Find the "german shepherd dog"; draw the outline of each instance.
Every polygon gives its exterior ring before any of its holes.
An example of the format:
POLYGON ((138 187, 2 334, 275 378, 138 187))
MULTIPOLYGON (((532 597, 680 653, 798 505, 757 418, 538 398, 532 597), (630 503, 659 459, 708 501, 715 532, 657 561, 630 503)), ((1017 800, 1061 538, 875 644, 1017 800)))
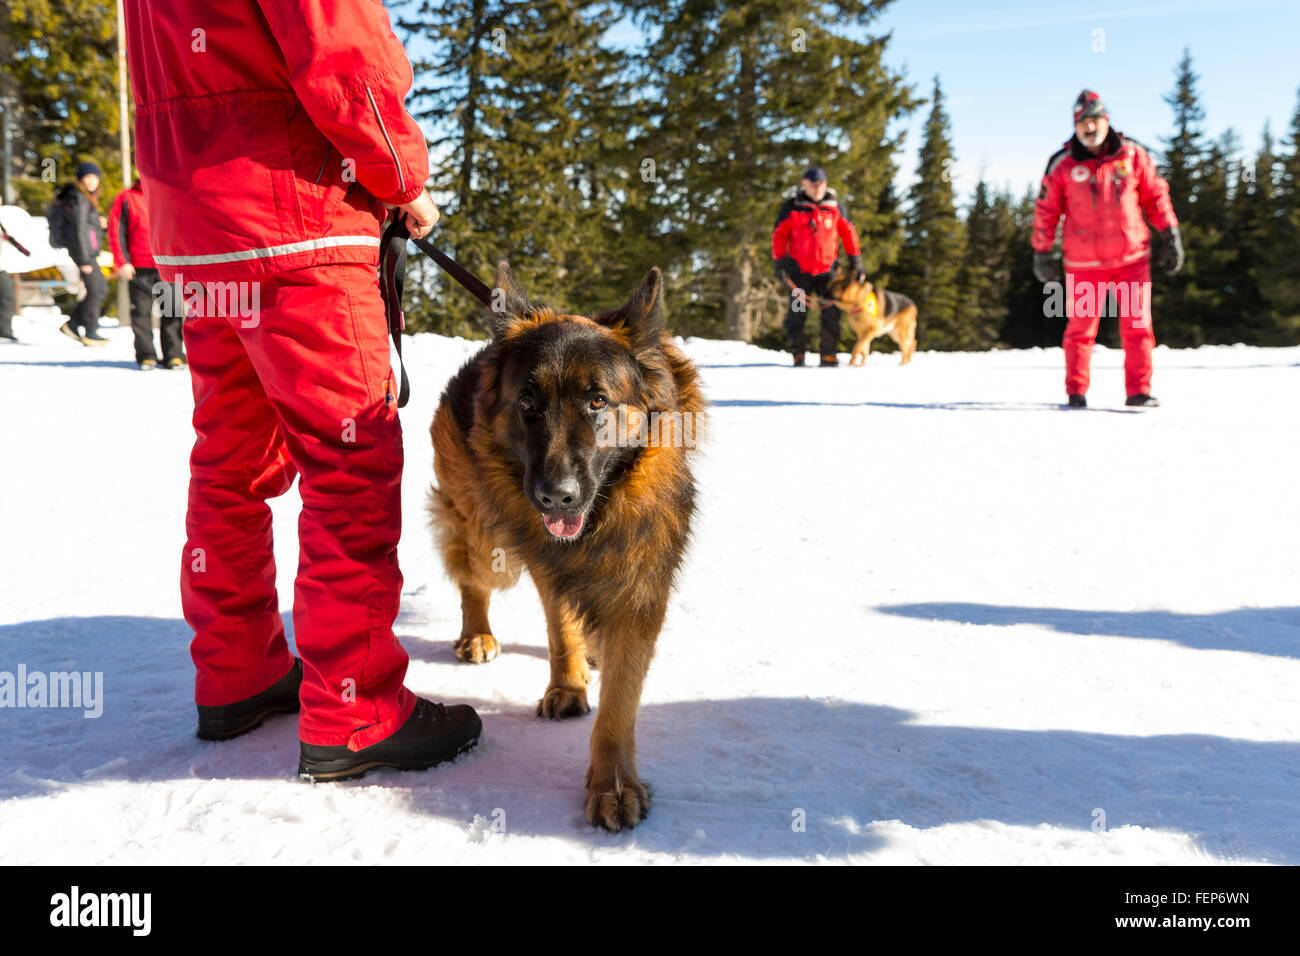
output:
POLYGON ((853 276, 842 274, 833 277, 827 287, 827 295, 847 315, 850 326, 858 336, 850 357, 849 366, 864 366, 873 339, 887 333, 899 346, 902 356, 900 366, 909 363, 916 346, 915 336, 917 315, 916 304, 909 298, 896 292, 877 289, 868 281, 859 281, 853 276))
POLYGON ((461 661, 480 663, 496 658, 501 646, 488 621, 489 593, 512 586, 525 566, 539 592, 547 623, 550 681, 535 711, 550 720, 588 713, 589 657, 601 674, 600 701, 590 742, 585 811, 587 822, 613 831, 634 827, 649 811, 650 792, 637 773, 635 726, 642 688, 691 529, 696 493, 688 458, 705 405, 695 369, 664 330, 661 272, 652 269, 620 308, 591 318, 558 313, 525 297, 504 261, 498 267, 490 319, 492 340, 450 380, 431 425, 435 470, 430 509, 447 573, 460 588, 463 623, 454 651, 461 661))

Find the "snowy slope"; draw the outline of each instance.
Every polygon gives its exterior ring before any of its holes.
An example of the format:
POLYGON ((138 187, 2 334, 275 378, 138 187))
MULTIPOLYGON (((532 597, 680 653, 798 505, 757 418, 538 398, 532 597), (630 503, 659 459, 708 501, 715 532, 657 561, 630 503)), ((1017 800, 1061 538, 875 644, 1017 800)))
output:
MULTIPOLYGON (((106 701, 99 720, 66 710, 0 710, 0 863, 612 862, 1135 863, 1300 862, 1300 636, 1296 417, 1300 349, 1210 348, 1156 352, 1158 410, 1123 409, 1121 353, 1098 349, 1089 411, 1063 410, 1061 350, 919 355, 909 368, 876 354, 864 370, 787 369, 784 356, 735 343, 688 341, 714 402, 711 441, 697 469, 703 496, 695 543, 648 679, 639 727, 641 772, 657 789, 651 817, 637 830, 614 836, 587 828, 580 812, 590 718, 553 725, 532 717, 547 678, 543 616, 529 582, 495 600, 492 619, 507 653, 484 667, 454 662, 459 604, 431 546, 423 502, 432 473, 427 427, 442 384, 476 345, 424 335, 409 341, 414 397, 406 410, 405 591, 397 630, 412 657, 408 685, 436 699, 473 702, 486 719, 482 748, 447 768, 316 787, 296 779, 296 723, 283 717, 231 743, 203 743, 193 738, 192 672, 177 591, 189 444, 187 375, 134 371, 128 330, 107 330, 112 345, 92 352, 56 334, 58 319, 30 312, 15 321, 22 345, 0 346, 0 669, 104 671, 106 701)), ((275 503, 281 601, 292 595, 297 496, 275 503)))

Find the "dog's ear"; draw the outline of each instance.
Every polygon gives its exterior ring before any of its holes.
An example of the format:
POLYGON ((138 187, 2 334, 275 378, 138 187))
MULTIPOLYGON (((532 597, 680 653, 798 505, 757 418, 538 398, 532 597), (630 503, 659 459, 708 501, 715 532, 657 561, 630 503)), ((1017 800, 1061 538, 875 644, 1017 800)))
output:
POLYGON ((664 313, 662 291, 662 274, 658 267, 654 267, 632 291, 627 300, 618 310, 595 317, 596 321, 626 335, 629 345, 635 353, 657 343, 664 328, 664 313))
POLYGON ((491 291, 491 300, 487 308, 487 314, 493 338, 499 337, 513 319, 528 314, 537 307, 528 299, 514 277, 507 261, 503 259, 498 263, 494 287, 491 291))

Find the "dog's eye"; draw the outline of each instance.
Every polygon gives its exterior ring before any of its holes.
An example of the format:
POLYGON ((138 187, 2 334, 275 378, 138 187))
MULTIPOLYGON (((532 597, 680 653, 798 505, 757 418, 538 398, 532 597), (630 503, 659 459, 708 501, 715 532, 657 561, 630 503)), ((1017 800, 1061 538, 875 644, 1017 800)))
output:
POLYGON ((536 404, 533 398, 528 395, 523 395, 518 401, 519 408, 526 414, 532 413, 536 408, 536 404))
POLYGON ((608 402, 607 398, 602 395, 597 395, 590 403, 590 409, 594 411, 599 411, 603 409, 607 406, 608 402))

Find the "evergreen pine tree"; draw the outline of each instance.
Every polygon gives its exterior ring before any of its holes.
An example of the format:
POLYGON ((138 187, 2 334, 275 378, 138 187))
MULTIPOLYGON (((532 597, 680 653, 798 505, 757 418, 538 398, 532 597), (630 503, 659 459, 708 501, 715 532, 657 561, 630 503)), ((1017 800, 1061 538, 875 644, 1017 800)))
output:
POLYGON ((1009 196, 992 194, 982 177, 976 187, 971 207, 966 218, 966 246, 959 276, 963 318, 968 323, 966 348, 987 349, 995 344, 1007 318, 1009 281, 1009 264, 1007 258, 1007 242, 1013 227, 1009 196))
POLYGON ((1205 250, 1204 223, 1196 208, 1200 174, 1205 161, 1202 125, 1204 117, 1197 90, 1198 75, 1193 72, 1190 51, 1185 50, 1176 70, 1175 89, 1163 98, 1174 111, 1174 131, 1171 137, 1161 139, 1165 146, 1161 171, 1169 185, 1173 207, 1180 224, 1186 256, 1185 266, 1177 276, 1165 277, 1153 268, 1153 313, 1159 340, 1171 346, 1197 346, 1205 340, 1206 303, 1198 288, 1201 258, 1205 250))
POLYGON ((1197 175, 1195 213, 1197 242, 1197 284, 1188 290, 1188 302, 1200 319, 1204 341, 1217 344, 1241 341, 1242 331, 1235 294, 1239 292, 1237 236, 1231 213, 1231 197, 1239 147, 1235 132, 1229 128, 1205 150, 1197 175))
POLYGON ((14 184, 20 200, 33 214, 42 215, 59 184, 72 180, 77 163, 88 158, 102 167, 100 207, 106 213, 121 184, 120 124, 117 79, 116 19, 111 6, 95 0, 16 0, 0 7, 0 31, 5 33, 10 56, 4 60, 5 90, 17 100, 15 164, 19 171, 14 184))
POLYGON ((883 64, 884 37, 851 37, 830 28, 868 27, 889 0, 842 0, 823 4, 806 0, 761 0, 737 6, 721 0, 671 0, 638 3, 638 18, 655 36, 646 54, 652 76, 653 119, 637 143, 640 162, 653 162, 657 180, 640 191, 665 254, 672 257, 666 277, 677 329, 750 339, 764 322, 776 325, 784 314, 787 292, 771 276, 770 238, 776 213, 808 165, 821 165, 859 232, 884 239, 881 245, 863 251, 868 272, 883 266, 893 232, 892 211, 880 212, 896 168, 891 157, 898 145, 886 133, 889 122, 912 104, 899 78, 883 64))
POLYGON ((1290 124, 1287 150, 1281 154, 1277 168, 1276 188, 1271 220, 1264 230, 1260 247, 1260 273, 1261 293, 1267 305, 1268 344, 1291 345, 1300 343, 1300 273, 1295 264, 1296 251, 1300 248, 1300 94, 1290 124))
POLYGON ((1029 186, 1025 193, 1011 205, 1011 224, 1004 254, 1007 276, 1005 321, 999 335, 999 341, 1010 348, 1025 348, 1060 346, 1065 322, 1063 318, 1050 319, 1044 315, 1042 285, 1033 274, 1032 237, 1036 190, 1029 186))
MULTIPOLYGON (((435 239, 469 270, 490 279, 500 258, 506 258, 528 294, 564 310, 595 311, 616 306, 636 277, 618 246, 618 203, 631 167, 629 144, 633 131, 625 109, 627 56, 602 46, 602 38, 616 15, 614 6, 592 0, 555 0, 545 3, 498 0, 455 0, 451 6, 426 2, 399 25, 434 41, 431 54, 417 63, 416 115, 436 126, 432 183, 437 195, 450 198, 435 239)), ((471 326, 479 307, 465 292, 426 271, 413 327, 455 331, 471 326), (432 292, 451 288, 459 312, 440 316, 432 292)))
POLYGON ((955 209, 951 170, 955 160, 950 141, 949 119, 943 107, 942 89, 936 75, 931 102, 931 106, 918 159, 917 180, 909 192, 904 244, 899 259, 896 284, 916 301, 919 316, 918 347, 928 349, 962 349, 982 347, 982 337, 964 313, 959 273, 965 248, 964 229, 955 209))

